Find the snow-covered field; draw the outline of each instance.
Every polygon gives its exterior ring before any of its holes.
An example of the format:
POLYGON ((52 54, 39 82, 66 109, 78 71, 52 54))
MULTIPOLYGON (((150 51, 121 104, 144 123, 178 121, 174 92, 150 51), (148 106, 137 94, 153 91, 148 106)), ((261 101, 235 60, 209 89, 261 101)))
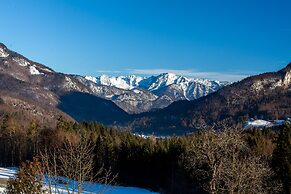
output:
POLYGON ((276 120, 272 121, 260 120, 253 120, 246 122, 244 129, 245 127, 245 129, 252 128, 256 128, 273 127, 283 125, 285 123, 290 123, 291 121, 290 117, 285 120, 276 120))
MULTIPOLYGON (((155 194, 145 189, 130 187, 116 186, 112 186, 95 183, 87 183, 85 188, 83 192, 81 192, 85 194, 94 193, 115 194, 155 194)), ((5 190, 5 186, 3 182, 9 179, 14 177, 18 169, 14 168, 0 168, 0 178, 1 182, 0 187, 0 193, 3 193, 5 190)), ((61 184, 57 184, 56 189, 60 192, 66 193, 68 192, 64 190, 65 186, 61 184)), ((71 180, 70 189, 73 190, 74 186, 72 185, 78 185, 72 181, 71 180)), ((46 184, 45 187, 47 187, 46 184)))

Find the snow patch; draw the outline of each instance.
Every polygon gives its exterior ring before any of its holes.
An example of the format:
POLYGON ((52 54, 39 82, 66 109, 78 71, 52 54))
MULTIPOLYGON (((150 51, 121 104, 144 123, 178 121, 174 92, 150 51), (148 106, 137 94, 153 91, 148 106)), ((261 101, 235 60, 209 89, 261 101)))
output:
POLYGON ((283 83, 285 86, 289 86, 291 83, 291 71, 288 71, 285 76, 283 82, 283 83))
POLYGON ((0 57, 4 58, 9 56, 9 54, 2 48, 0 48, 0 57))
POLYGON ((122 89, 130 90, 134 88, 138 87, 138 83, 143 79, 142 77, 131 75, 133 76, 124 76, 110 77, 106 75, 103 75, 94 79, 95 83, 108 86, 113 86, 122 89))
POLYGON ((31 62, 26 61, 25 59, 19 58, 13 58, 13 62, 14 60, 17 64, 18 62, 18 65, 25 67, 31 64, 29 63, 31 62))
POLYGON ((274 120, 270 121, 262 120, 255 120, 247 121, 244 127, 245 129, 252 128, 258 128, 273 127, 283 125, 285 123, 289 123, 290 121, 289 117, 288 119, 284 120, 274 120))
POLYGON ((77 85, 75 81, 74 81, 69 77, 65 76, 65 81, 64 79, 65 83, 64 81, 64 87, 68 89, 73 89, 78 91, 82 91, 82 89, 77 85))
POLYGON ((246 125, 246 126, 251 127, 260 127, 258 128, 270 126, 273 124, 271 122, 263 120, 255 120, 251 121, 248 121, 246 125))
POLYGON ((32 66, 30 66, 30 71, 31 75, 43 75, 44 73, 39 72, 39 69, 38 71, 34 65, 32 66))
POLYGON ((137 94, 141 94, 143 92, 139 91, 141 90, 136 89, 132 90, 132 91, 137 94))
POLYGON ((97 83, 97 78, 92 76, 85 76, 85 79, 89 81, 91 81, 95 83, 97 83))
POLYGON ((110 95, 105 95, 105 98, 110 98, 110 99, 115 95, 112 94, 110 95))

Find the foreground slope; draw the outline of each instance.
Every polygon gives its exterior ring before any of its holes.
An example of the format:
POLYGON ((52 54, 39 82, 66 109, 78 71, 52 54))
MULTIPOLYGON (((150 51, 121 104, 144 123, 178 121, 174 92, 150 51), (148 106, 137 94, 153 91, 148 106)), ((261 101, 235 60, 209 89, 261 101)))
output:
MULTIPOLYGON (((97 183, 92 183, 86 182, 86 186, 83 192, 82 193, 94 193, 115 194, 153 194, 156 192, 151 192, 145 189, 134 187, 130 187, 118 186, 108 185, 97 183)), ((15 178, 15 176, 17 172, 17 168, 4 168, 0 167, 0 194, 5 192, 6 182, 11 178, 15 178)), ((60 183, 55 187, 56 193, 64 193, 62 194, 68 193, 66 185, 60 183)), ((77 188, 74 187, 79 184, 75 183, 71 185, 69 185, 69 191, 72 193, 76 192, 77 188)), ((44 187, 46 188, 48 187, 48 183, 44 181, 44 187)))

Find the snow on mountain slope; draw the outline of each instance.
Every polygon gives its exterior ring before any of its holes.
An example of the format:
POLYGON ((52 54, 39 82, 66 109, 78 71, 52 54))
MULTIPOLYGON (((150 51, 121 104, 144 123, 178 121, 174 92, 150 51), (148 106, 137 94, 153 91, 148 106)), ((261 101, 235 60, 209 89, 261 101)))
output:
MULTIPOLYGON (((193 100, 206 95, 219 89, 228 84, 227 82, 213 81, 205 79, 194 79, 188 78, 181 76, 176 75, 172 73, 164 73, 156 76, 146 77, 142 77, 133 75, 127 76, 122 76, 112 77, 105 75, 99 77, 85 76, 85 80, 86 79, 95 83, 99 85, 113 86, 120 89, 129 90, 140 88, 147 90, 160 97, 167 91, 169 87, 174 85, 175 90, 179 91, 178 99, 182 99, 193 100)), ((172 98, 175 98, 175 96, 168 96, 172 98)))
POLYGON ((146 90, 142 89, 133 89, 131 90, 121 89, 114 86, 111 86, 96 84, 95 79, 92 79, 92 77, 88 79, 88 77, 76 76, 77 79, 82 83, 89 88, 91 93, 99 97, 112 101, 121 108, 129 113, 138 113, 148 111, 152 109, 153 107, 156 108, 162 108, 170 104, 168 103, 161 103, 155 101, 159 98, 159 97, 146 90))
POLYGON ((144 78, 137 76, 132 75, 130 76, 123 76, 111 77, 106 75, 102 75, 102 76, 96 78, 96 79, 95 83, 103 85, 112 86, 114 86, 118 88, 123 89, 130 90, 139 86, 138 83, 144 78))
POLYGON ((9 55, 5 50, 5 49, 0 47, 0 57, 4 58, 9 56, 9 55))
POLYGON ((38 69, 37 70, 36 66, 30 66, 30 71, 31 75, 42 75, 45 73, 40 73, 38 69))
POLYGON ((85 77, 79 76, 75 76, 79 81, 91 89, 92 93, 100 97, 111 100, 121 108, 129 113, 139 113, 164 108, 174 102, 180 100, 193 100, 207 95, 230 83, 217 81, 212 81, 205 79, 194 79, 176 75, 172 73, 164 73, 156 76, 144 77, 134 75, 111 77, 107 75, 103 75, 98 77, 86 76, 85 77))
POLYGON ((17 63, 19 63, 17 64, 23 67, 26 67, 31 64, 29 63, 31 62, 29 62, 22 58, 16 57, 12 58, 12 60, 16 62, 17 63))
POLYGON ((176 74, 168 73, 164 73, 157 76, 151 76, 153 77, 149 79, 153 81, 151 83, 148 79, 144 84, 144 82, 141 83, 141 87, 144 87, 151 91, 156 91, 164 88, 170 85, 174 84, 179 85, 183 87, 185 87, 185 86, 190 80, 184 77, 175 75, 176 74), (145 83, 149 83, 151 85, 147 86, 145 83))

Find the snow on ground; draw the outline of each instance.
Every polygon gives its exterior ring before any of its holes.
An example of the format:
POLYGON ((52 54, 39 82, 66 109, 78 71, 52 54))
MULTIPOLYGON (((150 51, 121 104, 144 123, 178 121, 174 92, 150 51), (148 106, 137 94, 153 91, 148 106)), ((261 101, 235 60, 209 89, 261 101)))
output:
POLYGON ((13 178, 16 172, 17 168, 0 168, 0 178, 13 178))
MULTIPOLYGON (((96 183, 92 183, 87 182, 85 185, 84 191, 81 193, 85 194, 94 193, 115 194, 154 194, 154 192, 150 192, 149 190, 138 188, 133 187, 115 186, 107 185, 96 183)), ((14 177, 17 171, 17 168, 0 168, 0 180, 3 179, 7 180, 14 177)), ((67 191, 65 191, 66 186, 60 183, 53 189, 60 191, 58 192, 63 193, 67 193, 67 191)), ((70 182, 69 180, 70 190, 72 191, 77 188, 77 184, 76 182, 71 180, 70 182)), ((4 192, 5 190, 4 185, 0 185, 0 194, 4 192)), ((47 180, 44 181, 45 186, 43 187, 48 188, 47 184, 45 184, 49 181, 47 180)), ((65 179, 65 183, 67 180, 64 178, 60 178, 61 181, 61 179, 65 179)))
POLYGON ((251 121, 248 121, 246 125, 246 126, 253 127, 262 127, 271 126, 272 124, 273 123, 263 120, 255 120, 251 121))
POLYGON ((0 194, 4 192, 5 190, 4 186, 4 182, 10 178, 13 178, 15 176, 17 169, 15 168, 0 168, 0 194))
POLYGON ((287 122, 290 122, 290 119, 289 118, 285 120, 276 120, 272 121, 260 120, 255 120, 247 121, 244 128, 246 129, 251 128, 256 128, 273 127, 282 125, 287 122))
POLYGON ((147 134, 137 133, 133 133, 133 135, 140 137, 144 139, 166 139, 167 137, 171 137, 169 136, 162 136, 158 135, 157 137, 157 135, 149 134, 145 135, 147 134))

